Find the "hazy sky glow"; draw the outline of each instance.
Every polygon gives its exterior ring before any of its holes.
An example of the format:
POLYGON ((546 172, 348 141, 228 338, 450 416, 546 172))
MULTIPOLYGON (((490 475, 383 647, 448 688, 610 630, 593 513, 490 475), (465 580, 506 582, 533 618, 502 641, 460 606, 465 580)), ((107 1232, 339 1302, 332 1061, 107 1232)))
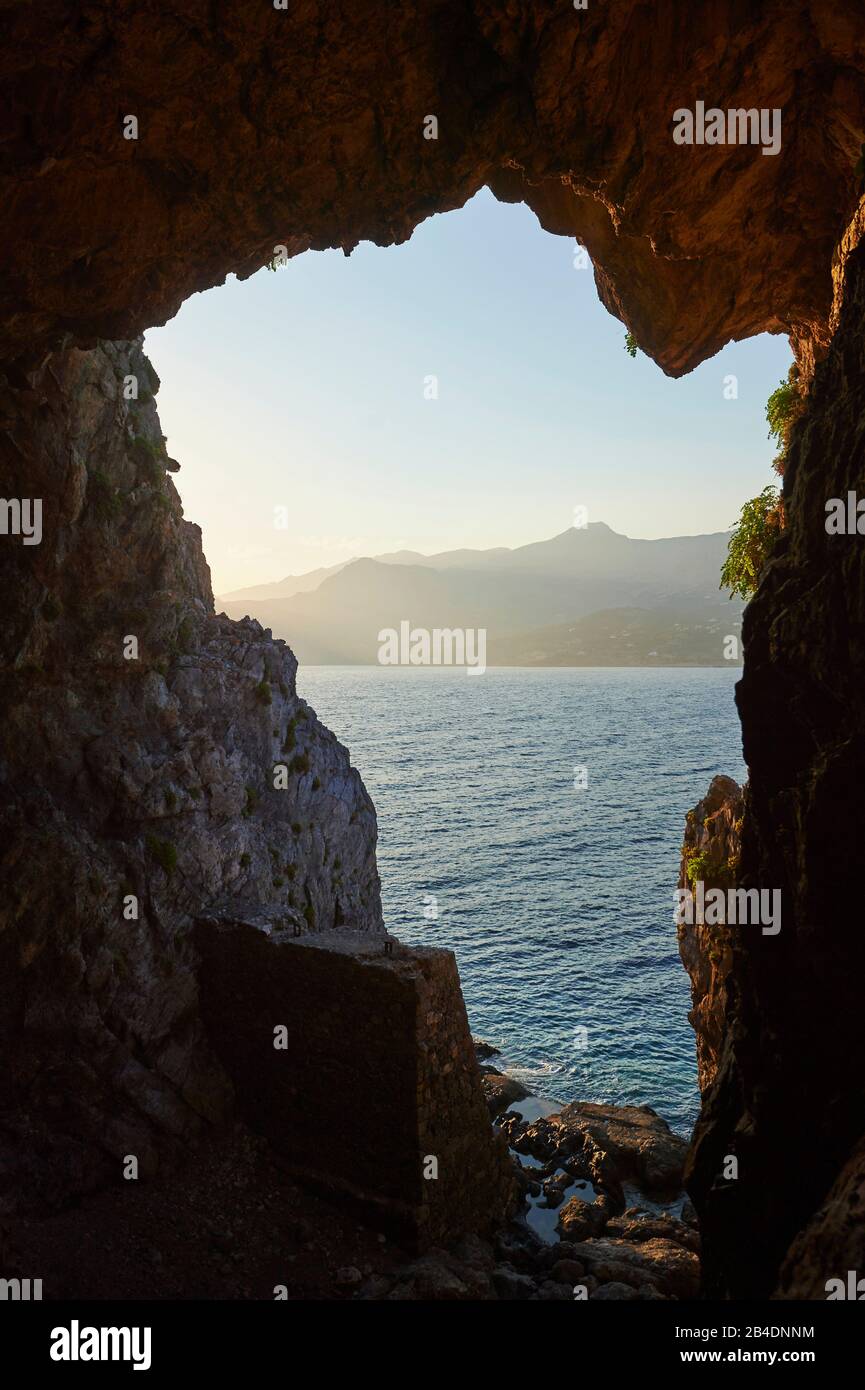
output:
POLYGON ((624 350, 624 327, 599 305, 591 269, 574 269, 574 242, 545 233, 525 206, 499 204, 485 189, 461 210, 429 219, 400 247, 361 246, 347 259, 341 252, 307 253, 281 268, 192 297, 166 327, 149 331, 144 344, 163 383, 157 402, 187 517, 201 524, 216 593, 368 554, 406 547, 427 552, 463 546, 513 546, 555 535, 571 524, 575 505, 587 505, 590 517, 635 538, 726 530, 744 502, 773 479, 764 403, 792 361, 786 338, 766 336, 732 345, 683 380, 671 381, 642 353, 633 361, 624 350), (729 372, 738 376, 738 400, 725 400, 722 383, 729 372), (438 400, 424 399, 424 377, 438 376, 438 400), (274 507, 288 507, 288 529, 274 527, 274 507))

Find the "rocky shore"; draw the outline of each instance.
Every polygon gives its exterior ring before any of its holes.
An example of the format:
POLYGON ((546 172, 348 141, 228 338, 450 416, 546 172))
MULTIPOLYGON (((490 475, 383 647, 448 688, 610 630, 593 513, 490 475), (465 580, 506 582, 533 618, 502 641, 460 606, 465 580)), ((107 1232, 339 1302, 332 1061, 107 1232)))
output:
POLYGON ((239 1126, 157 1184, 132 1184, 46 1217, 0 1218, 0 1258, 7 1278, 39 1269, 49 1300, 69 1298, 219 1299, 313 1301, 475 1301, 682 1300, 698 1296, 699 1242, 693 1211, 680 1190, 684 1144, 650 1108, 575 1104, 531 1120, 525 1117, 550 1104, 530 1096, 499 1113, 497 1128, 507 1137, 521 1197, 517 1213, 488 1240, 473 1234, 415 1256, 347 1211, 293 1181, 269 1144, 239 1126))
POLYGON ((681 1186, 687 1146, 651 1108, 572 1103, 557 1110, 490 1063, 497 1053, 488 1043, 475 1042, 484 1090, 495 1128, 507 1138, 520 1189, 520 1205, 515 1217, 488 1242, 471 1236, 450 1250, 432 1249, 403 1267, 359 1281, 355 1297, 378 1299, 438 1299, 542 1301, 691 1299, 699 1295, 699 1237, 695 1214, 681 1186))

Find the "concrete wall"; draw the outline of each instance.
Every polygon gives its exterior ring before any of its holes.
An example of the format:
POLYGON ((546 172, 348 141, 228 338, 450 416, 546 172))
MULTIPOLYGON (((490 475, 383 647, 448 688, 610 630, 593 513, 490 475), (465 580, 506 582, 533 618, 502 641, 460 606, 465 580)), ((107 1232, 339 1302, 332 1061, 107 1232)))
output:
POLYGON ((253 1129, 267 1136, 296 1176, 352 1205, 364 1218, 414 1248, 445 1242, 465 1232, 487 1230, 503 1217, 513 1191, 513 1177, 504 1146, 491 1132, 453 953, 438 949, 405 947, 392 938, 341 930, 298 936, 274 922, 203 919, 197 923, 202 1014, 212 1044, 236 1088, 238 1109, 253 1129), (274 1047, 274 1029, 284 1026, 286 1047, 274 1047), (430 1159, 437 1160, 437 1178, 423 1176, 430 1159))

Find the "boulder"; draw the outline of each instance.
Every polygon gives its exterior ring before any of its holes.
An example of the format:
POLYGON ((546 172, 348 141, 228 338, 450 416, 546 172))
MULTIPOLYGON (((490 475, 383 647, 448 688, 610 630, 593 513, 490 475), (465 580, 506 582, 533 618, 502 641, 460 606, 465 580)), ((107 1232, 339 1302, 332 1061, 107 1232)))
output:
POLYGON ((611 1282, 623 1283, 635 1289, 648 1285, 664 1296, 680 1299, 697 1298, 699 1289, 699 1262, 696 1254, 671 1241, 655 1238, 639 1244, 606 1237, 588 1240, 580 1244, 580 1258, 589 1274, 595 1277, 601 1285, 611 1282))

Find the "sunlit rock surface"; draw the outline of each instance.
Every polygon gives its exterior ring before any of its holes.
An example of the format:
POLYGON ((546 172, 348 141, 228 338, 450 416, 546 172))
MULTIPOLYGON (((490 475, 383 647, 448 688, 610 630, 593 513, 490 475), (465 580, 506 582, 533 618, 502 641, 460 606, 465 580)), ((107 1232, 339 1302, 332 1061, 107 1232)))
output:
MULTIPOLYGON (((693 1006, 688 1017, 695 1031, 700 1089, 704 1092, 715 1076, 726 1030, 727 976, 731 967, 731 929, 725 925, 707 925, 696 921, 680 923, 677 930, 680 958, 690 978, 693 1006)), ((705 798, 687 815, 678 888, 692 894, 697 881, 703 882, 705 892, 715 889, 727 890, 736 883, 739 866, 744 799, 742 790, 734 780, 724 776, 715 776, 705 798)))
POLYGON ((3 700, 0 862, 4 885, 0 935, 0 1034, 3 1050, 0 1131, 4 1191, 10 1202, 48 1203, 118 1175, 122 1155, 136 1154, 144 1173, 155 1171, 160 1153, 227 1118, 232 1089, 203 1037, 198 1015, 195 954, 190 939, 192 914, 221 906, 271 905, 307 933, 344 924, 369 933, 382 929, 374 809, 345 750, 295 692, 295 657, 256 624, 215 616, 198 528, 183 520, 152 397, 158 381, 137 343, 56 354, 26 377, 10 373, 0 390, 2 494, 43 499, 44 534, 40 546, 8 539, 0 551, 4 593, 12 597, 2 624, 3 700), (138 379, 138 400, 124 400, 124 380, 138 379))

